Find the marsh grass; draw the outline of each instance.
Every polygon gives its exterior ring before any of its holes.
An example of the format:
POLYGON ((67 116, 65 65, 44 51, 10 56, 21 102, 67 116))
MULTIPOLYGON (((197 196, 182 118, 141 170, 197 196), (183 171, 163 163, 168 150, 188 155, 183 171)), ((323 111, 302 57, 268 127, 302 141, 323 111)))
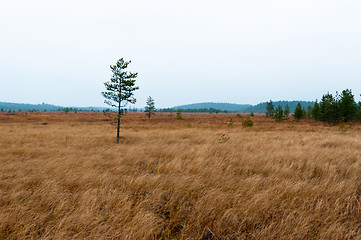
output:
POLYGON ((157 114, 148 122, 143 113, 126 114, 122 119, 121 144, 115 144, 115 131, 103 114, 83 113, 36 113, 9 115, 0 115, 0 239, 165 239, 357 239, 361 234, 361 125, 354 124, 352 129, 341 133, 337 126, 300 122, 292 123, 292 129, 289 122, 276 123, 256 114, 253 128, 242 128, 242 119, 234 120, 233 127, 229 128, 226 123, 232 115, 223 113, 211 118, 206 114, 183 114, 183 118, 194 127, 189 127, 168 114, 157 114), (219 144, 221 134, 229 139, 219 144))

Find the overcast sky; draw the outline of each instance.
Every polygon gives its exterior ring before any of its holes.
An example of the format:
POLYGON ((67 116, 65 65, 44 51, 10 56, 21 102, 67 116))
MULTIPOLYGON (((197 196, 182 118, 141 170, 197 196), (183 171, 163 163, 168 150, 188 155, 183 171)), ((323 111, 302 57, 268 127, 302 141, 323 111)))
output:
POLYGON ((157 108, 199 102, 223 102, 255 104, 269 100, 315 100, 328 91, 332 93, 348 88, 352 89, 358 101, 361 90, 361 0, 217 0, 108 0, 98 1, 0 0, 0 101, 32 103, 44 102, 64 106, 106 106, 100 92, 104 90, 103 82, 110 80, 111 72, 109 66, 121 58, 132 61, 128 69, 139 73, 136 83, 140 88, 136 94, 137 102, 136 107, 143 107, 148 96, 154 97, 157 108))

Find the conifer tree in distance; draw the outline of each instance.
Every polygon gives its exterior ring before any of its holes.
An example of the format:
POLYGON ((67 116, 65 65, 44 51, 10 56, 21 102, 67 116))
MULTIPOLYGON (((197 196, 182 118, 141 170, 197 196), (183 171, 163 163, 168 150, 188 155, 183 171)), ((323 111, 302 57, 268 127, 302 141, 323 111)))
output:
POLYGON ((316 101, 312 110, 312 117, 315 121, 319 121, 320 119, 320 107, 317 100, 316 101))
POLYGON ((270 102, 266 102, 266 117, 273 117, 274 113, 274 106, 272 100, 268 101, 270 102))
POLYGON ((283 120, 284 114, 283 115, 283 110, 280 104, 279 104, 275 111, 274 118, 275 116, 275 121, 279 121, 278 122, 283 120))
POLYGON ((284 111, 284 115, 287 119, 288 117, 288 116, 290 113, 290 109, 288 104, 286 104, 284 111))
POLYGON ((295 111, 293 115, 296 120, 299 121, 302 117, 303 119, 304 114, 304 110, 299 102, 298 105, 296 107, 295 111))
POLYGON ((152 114, 154 114, 155 110, 155 105, 154 100, 150 95, 147 100, 145 110, 146 114, 150 120, 152 114))

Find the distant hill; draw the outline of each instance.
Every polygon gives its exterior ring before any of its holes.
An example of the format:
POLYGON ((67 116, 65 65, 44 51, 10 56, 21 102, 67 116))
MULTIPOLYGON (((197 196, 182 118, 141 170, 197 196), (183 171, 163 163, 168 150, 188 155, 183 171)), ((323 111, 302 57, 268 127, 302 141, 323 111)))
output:
POLYGON ((102 111, 106 109, 107 108, 99 107, 63 107, 45 103, 39 104, 30 104, 18 103, 0 102, 0 110, 3 111, 65 111, 63 110, 67 109, 70 111, 102 111))
POLYGON ((7 111, 51 111, 58 111, 62 109, 62 107, 50 104, 43 103, 41 104, 30 104, 18 103, 0 102, 0 110, 7 111))
MULTIPOLYGON (((305 107, 307 110, 308 106, 309 106, 313 107, 315 102, 311 101, 274 101, 273 104, 275 108, 279 105, 284 109, 287 104, 289 105, 290 111, 292 113, 294 112, 296 107, 298 103, 301 103, 302 107, 305 107)), ((256 105, 250 107, 245 110, 244 112, 264 113, 266 112, 266 102, 263 102, 256 105)))
MULTIPOLYGON (((176 109, 181 109, 185 112, 241 112, 248 113, 252 112, 257 113, 265 113, 266 107, 266 102, 260 103, 256 105, 245 104, 223 103, 206 102, 204 103, 197 103, 177 106, 170 108, 158 109, 158 111, 163 112, 173 112, 178 110, 176 109)), ((67 109, 70 111, 102 111, 108 109, 103 107, 66 107, 49 104, 45 103, 39 104, 9 103, 10 102, 0 102, 0 111, 64 111, 67 109)), ((298 103, 300 102, 303 107, 313 106, 314 102, 310 101, 277 101, 273 103, 276 108, 280 103, 283 109, 288 103, 290 108, 290 112, 293 113, 298 103)), ((129 111, 144 111, 144 109, 129 109, 129 111)))
POLYGON ((251 107, 253 106, 249 104, 243 104, 223 103, 218 103, 210 102, 206 102, 204 103, 198 103, 183 105, 173 107, 173 109, 215 109, 223 111, 238 112, 242 112, 251 107))
MULTIPOLYGON (((221 103, 205 102, 207 103, 197 103, 185 105, 177 106, 174 107, 169 109, 170 110, 182 109, 183 110, 192 110, 190 109, 197 110, 215 110, 233 112, 241 112, 248 113, 252 112, 257 113, 265 113, 266 109, 266 102, 263 102, 256 105, 244 104, 221 103)), ((282 106, 283 110, 287 104, 288 104, 290 108, 290 112, 293 113, 298 103, 300 102, 302 106, 306 108, 306 110, 308 106, 313 106, 315 102, 309 101, 277 101, 273 102, 275 109, 279 104, 282 106)))

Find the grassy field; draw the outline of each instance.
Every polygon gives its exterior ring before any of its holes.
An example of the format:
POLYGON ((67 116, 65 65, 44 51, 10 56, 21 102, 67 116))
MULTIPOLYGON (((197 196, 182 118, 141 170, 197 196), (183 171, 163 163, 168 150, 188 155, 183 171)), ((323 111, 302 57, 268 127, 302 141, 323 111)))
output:
POLYGON ((143 113, 130 113, 122 118, 121 143, 115 144, 116 129, 102 113, 19 113, 12 115, 0 114, 0 239, 207 239, 361 239, 361 126, 357 124, 343 130, 335 126, 306 121, 297 123, 289 121, 278 123, 257 114, 253 119, 256 124, 251 128, 241 127, 242 119, 233 114, 183 114, 184 120, 177 120, 176 115, 167 113, 158 114, 148 121, 143 113), (229 127, 230 117, 235 122, 229 127))

